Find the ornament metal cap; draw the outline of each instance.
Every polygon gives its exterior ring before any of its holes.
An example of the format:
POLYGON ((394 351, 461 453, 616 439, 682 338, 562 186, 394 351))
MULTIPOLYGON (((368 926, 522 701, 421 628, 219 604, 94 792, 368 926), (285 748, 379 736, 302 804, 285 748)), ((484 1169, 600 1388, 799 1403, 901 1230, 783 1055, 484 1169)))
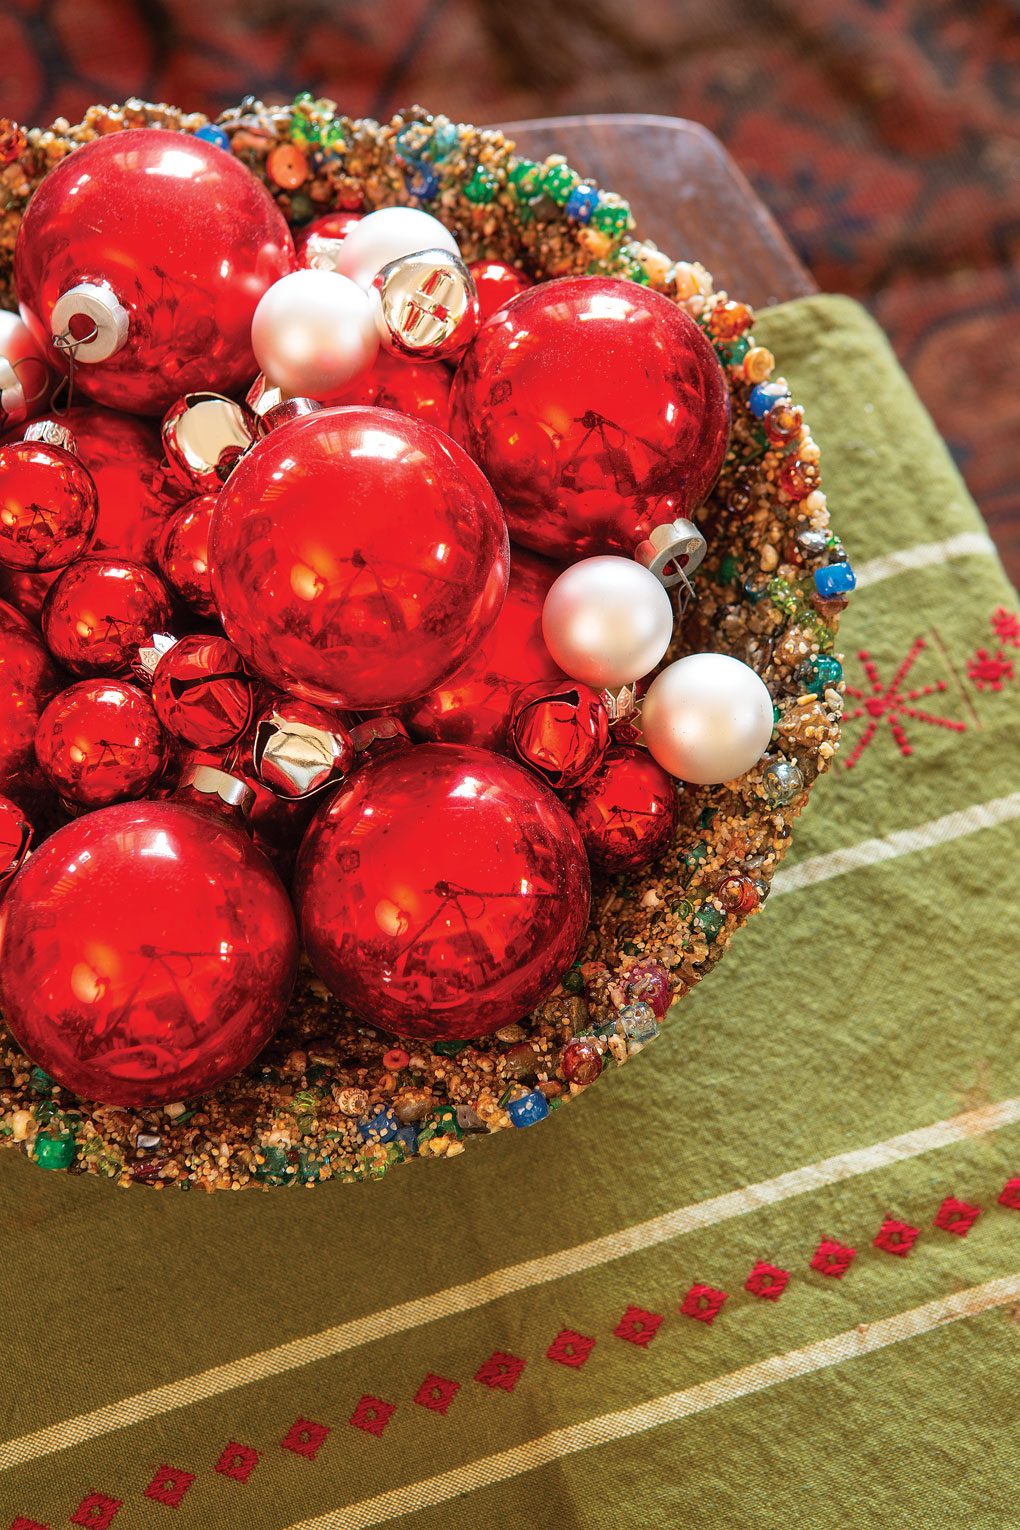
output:
POLYGON ((648 539, 639 543, 634 552, 635 559, 644 566, 668 589, 681 585, 689 586, 690 576, 700 565, 707 551, 706 539, 694 523, 685 517, 670 522, 657 524, 650 532, 648 539))
POLYGON ((188 798, 193 792, 208 800, 210 806, 220 805, 220 809, 228 810, 230 814, 248 817, 256 801, 256 792, 250 784, 224 770, 202 764, 196 764, 187 768, 182 775, 174 796, 188 798))
POLYGON ((389 351, 419 360, 450 360, 464 351, 479 328, 479 302, 473 277, 464 262, 449 250, 431 249, 390 261, 376 274, 368 294, 381 344, 389 351))
POLYGON ((156 633, 151 636, 150 641, 139 648, 131 664, 131 668, 134 678, 147 685, 151 685, 156 668, 163 655, 179 641, 175 636, 164 633, 156 633))
POLYGON ((78 362, 93 364, 106 360, 122 348, 128 336, 129 315, 110 286, 104 283, 86 282, 79 283, 61 295, 53 307, 50 324, 54 345, 78 362))
POLYGON ((24 441, 34 441, 57 447, 76 456, 78 452, 77 440, 69 428, 52 420, 41 420, 28 425, 21 436, 24 441))
POLYGON ((325 407, 320 401, 305 397, 281 398, 258 415, 256 429, 260 438, 290 421, 319 411, 325 407))

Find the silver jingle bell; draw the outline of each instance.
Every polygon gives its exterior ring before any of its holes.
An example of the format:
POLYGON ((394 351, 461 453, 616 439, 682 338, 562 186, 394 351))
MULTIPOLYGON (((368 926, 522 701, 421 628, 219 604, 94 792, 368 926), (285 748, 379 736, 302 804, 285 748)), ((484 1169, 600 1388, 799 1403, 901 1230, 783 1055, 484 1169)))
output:
POLYGON ((342 782, 353 763, 354 749, 349 732, 338 718, 309 704, 287 697, 281 697, 262 712, 254 725, 252 759, 255 775, 275 796, 292 801, 308 798, 342 782))
POLYGON ((694 523, 684 517, 668 523, 661 523, 652 529, 647 540, 639 543, 633 556, 659 579, 666 589, 679 585, 689 585, 690 575, 699 567, 705 556, 707 545, 706 539, 694 523))
POLYGON ((464 261, 447 250, 433 249, 392 260, 377 273, 368 294, 382 346, 390 352, 419 360, 450 360, 459 356, 475 336, 479 326, 479 304, 474 281, 464 261))
POLYGON ((169 466, 174 477, 195 495, 218 493, 226 479, 255 438, 255 425, 250 408, 213 392, 193 392, 184 395, 173 405, 164 418, 161 429, 163 444, 169 466))

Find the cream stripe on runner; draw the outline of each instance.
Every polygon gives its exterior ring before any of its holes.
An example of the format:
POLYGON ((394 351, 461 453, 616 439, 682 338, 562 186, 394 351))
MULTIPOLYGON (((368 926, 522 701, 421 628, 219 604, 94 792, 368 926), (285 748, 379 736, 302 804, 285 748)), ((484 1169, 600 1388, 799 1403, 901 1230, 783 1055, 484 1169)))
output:
POLYGON ((585 1449, 650 1430, 790 1380, 859 1357, 1020 1298, 1020 1273, 992 1280, 870 1324, 864 1324, 688 1388, 667 1394, 630 1408, 592 1418, 440 1474, 293 1524, 288 1530, 366 1530, 396 1518, 519 1475, 585 1449))
POLYGON ((0 1444, 0 1470, 5 1470, 180 1408, 447 1317, 475 1309, 508 1295, 591 1269, 681 1236, 828 1185, 889 1166, 1020 1121, 1020 1097, 1015 1097, 784 1173, 772 1179, 673 1210, 658 1217, 555 1253, 506 1267, 490 1274, 192 1375, 68 1419, 0 1444))
POLYGON ((772 896, 788 893, 824 880, 937 845, 1020 818, 1020 792, 963 809, 914 827, 863 841, 851 846, 807 859, 777 872, 772 883, 772 896))
POLYGON ((903 572, 943 563, 962 556, 997 556, 997 548, 987 532, 974 531, 961 533, 940 542, 920 544, 875 558, 855 569, 857 588, 862 588, 903 572))

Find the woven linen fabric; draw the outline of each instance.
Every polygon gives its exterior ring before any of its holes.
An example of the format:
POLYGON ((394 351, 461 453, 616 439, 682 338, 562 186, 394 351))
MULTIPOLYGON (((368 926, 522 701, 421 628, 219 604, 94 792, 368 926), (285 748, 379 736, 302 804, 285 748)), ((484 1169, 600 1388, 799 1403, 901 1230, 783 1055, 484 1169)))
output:
POLYGON ((708 1530, 1015 1526, 1020 1342, 1020 1072, 1015 1041, 1020 620, 989 539, 937 435, 871 319, 849 299, 821 296, 763 313, 755 334, 775 352, 822 448, 825 488, 859 580, 842 632, 849 694, 841 763, 817 788, 769 899, 706 985, 675 1007, 657 1041, 542 1126, 471 1143, 457 1159, 399 1167, 378 1183, 210 1195, 158 1192, 46 1172, 12 1151, 0 1153, 0 1525, 192 1530, 434 1530, 680 1526, 708 1530))

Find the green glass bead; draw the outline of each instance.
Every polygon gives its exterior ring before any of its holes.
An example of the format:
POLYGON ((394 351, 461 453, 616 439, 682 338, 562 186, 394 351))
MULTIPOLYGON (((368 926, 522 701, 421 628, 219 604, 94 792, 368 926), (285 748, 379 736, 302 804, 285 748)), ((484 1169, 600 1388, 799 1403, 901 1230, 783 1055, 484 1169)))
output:
POLYGON ((538 163, 529 159, 519 159, 511 162, 507 172, 507 182, 513 189, 518 198, 524 200, 532 198, 541 193, 542 168, 538 163))
POLYGON ((442 1135, 455 1135, 459 1141, 462 1136, 462 1131, 457 1121, 456 1110, 453 1106, 444 1106, 431 1113, 427 1119, 433 1124, 436 1133, 442 1135))
POLYGON ((292 1102, 295 1113, 302 1114, 315 1111, 318 1101, 317 1096, 309 1090, 301 1090, 296 1093, 292 1102))
POLYGON ((302 1184, 315 1183, 321 1178, 322 1163, 306 1148, 300 1148, 298 1155, 298 1168, 297 1175, 298 1181, 302 1184))
POLYGON ((541 175, 542 190, 558 205, 562 206, 566 204, 574 188, 580 181, 580 177, 564 162, 545 166, 541 175))
POLYGON ((315 1117, 311 1114, 307 1114, 296 1117, 296 1127, 299 1135, 304 1136, 310 1135, 314 1129, 315 1117))
POLYGON ((693 869, 707 861, 708 857, 708 845, 703 841, 695 841, 685 852, 683 856, 683 862, 689 869, 693 869))
POLYGON ((562 985, 565 991, 571 994, 580 994, 584 992, 585 985, 583 975, 579 969, 573 967, 563 976, 562 985))
POLYGON ((728 585, 734 583, 739 574, 739 565, 737 559, 731 554, 726 554, 720 561, 716 577, 717 582, 721 585, 728 585))
POLYGON ((467 1040, 453 1038, 434 1042, 432 1048, 436 1054, 446 1056, 455 1056, 469 1044, 467 1040))
POLYGON ((650 279, 648 274, 644 267, 636 258, 624 253, 619 256, 617 262, 617 274, 625 279, 640 285, 649 285, 650 279))
POLYGON ((673 902, 670 907, 670 912, 675 916, 685 920, 690 918, 693 913, 693 904, 687 899, 682 899, 673 902))
POLYGON ((718 354, 724 365, 734 368, 740 367, 750 347, 750 341, 743 335, 734 340, 718 346, 718 354))
POLYGON ((54 1080, 41 1068, 37 1066, 30 1071, 30 1085, 34 1092, 47 1095, 51 1093, 54 1087, 54 1080))
POLYGON ((630 223, 631 211, 628 203, 620 201, 614 202, 600 200, 591 217, 591 226, 612 238, 621 238, 626 232, 630 223))
POLYGON ((800 603, 799 594, 788 581, 778 576, 773 576, 768 582, 768 593, 772 602, 785 614, 794 615, 800 603))
POLYGON ((711 904, 703 904, 695 914, 693 922, 708 943, 712 943, 725 923, 725 916, 711 904))
POLYGON ((38 1124, 42 1126, 48 1125, 57 1113, 55 1108, 49 1101, 46 1101, 36 1106, 33 1113, 38 1124))
POLYGON ((456 126, 452 122, 440 119, 434 122, 432 140, 428 157, 436 162, 446 157, 459 145, 459 135, 456 126))
POLYGON ((804 665, 800 673, 806 690, 819 697, 828 687, 837 686, 843 677, 842 666, 838 659, 831 655, 820 654, 813 660, 804 665))
POLYGON ((264 1162, 255 1165, 253 1177, 257 1182, 273 1185, 283 1185, 289 1183, 293 1177, 288 1171, 287 1151, 280 1144, 266 1144, 260 1150, 264 1162))
POLYGON ((704 829, 711 825, 716 815, 716 809, 711 806, 707 806, 701 813, 699 819, 699 827, 704 829))
POLYGON ((35 1142, 35 1152, 37 1161, 42 1167, 53 1170, 67 1170, 74 1157, 75 1148, 74 1135, 68 1131, 55 1136, 37 1136, 35 1142))
POLYGON ((482 166, 477 165, 470 179, 464 187, 463 192, 466 199, 477 205, 485 205, 493 200, 499 188, 499 183, 496 177, 482 166))

